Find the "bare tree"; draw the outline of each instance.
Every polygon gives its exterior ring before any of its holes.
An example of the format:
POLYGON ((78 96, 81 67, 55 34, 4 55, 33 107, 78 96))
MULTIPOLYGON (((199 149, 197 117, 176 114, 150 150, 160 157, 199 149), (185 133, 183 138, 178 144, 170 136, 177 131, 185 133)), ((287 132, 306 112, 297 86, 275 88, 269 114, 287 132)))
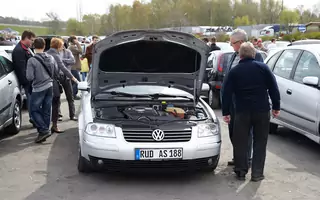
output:
POLYGON ((49 21, 50 33, 53 34, 58 34, 61 30, 61 25, 60 21, 61 21, 57 13, 51 12, 47 13, 46 12, 46 16, 50 19, 49 21))

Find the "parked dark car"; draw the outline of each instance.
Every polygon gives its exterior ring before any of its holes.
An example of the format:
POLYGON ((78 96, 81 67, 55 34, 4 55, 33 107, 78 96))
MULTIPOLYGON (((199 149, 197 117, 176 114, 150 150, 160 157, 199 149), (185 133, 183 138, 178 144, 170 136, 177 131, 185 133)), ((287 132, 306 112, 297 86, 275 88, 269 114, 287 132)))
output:
POLYGON ((208 59, 207 74, 207 81, 210 88, 208 94, 208 104, 214 109, 216 109, 220 107, 220 91, 225 73, 225 70, 228 65, 229 61, 231 57, 234 52, 229 50, 224 51, 220 50, 222 51, 216 51, 212 52, 208 59))
MULTIPOLYGON (((226 71, 225 71, 228 66, 229 62, 234 51, 228 50, 224 50, 226 51, 217 51, 211 52, 211 53, 208 59, 206 73, 207 71, 207 76, 205 80, 208 84, 210 88, 209 87, 208 98, 208 104, 214 109, 219 109, 221 104, 220 99, 220 91, 226 71)), ((258 51, 262 56, 265 60, 268 54, 267 53, 262 51, 258 51)))

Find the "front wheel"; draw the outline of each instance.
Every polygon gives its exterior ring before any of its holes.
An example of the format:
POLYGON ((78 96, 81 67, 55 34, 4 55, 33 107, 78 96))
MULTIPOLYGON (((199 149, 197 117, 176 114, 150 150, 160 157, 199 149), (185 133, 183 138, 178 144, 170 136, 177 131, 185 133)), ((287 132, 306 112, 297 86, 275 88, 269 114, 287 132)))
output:
POLYGON ((81 154, 81 149, 79 148, 78 162, 78 166, 77 167, 79 172, 82 173, 88 173, 92 172, 92 167, 89 161, 86 160, 81 154))
POLYGON ((220 107, 220 96, 218 92, 215 92, 211 89, 210 89, 208 97, 208 102, 211 108, 214 109, 219 109, 220 107))
POLYGON ((6 132, 8 132, 10 134, 16 134, 20 132, 21 126, 22 117, 21 112, 21 105, 20 101, 16 99, 14 104, 12 116, 12 123, 5 129, 7 129, 6 132))

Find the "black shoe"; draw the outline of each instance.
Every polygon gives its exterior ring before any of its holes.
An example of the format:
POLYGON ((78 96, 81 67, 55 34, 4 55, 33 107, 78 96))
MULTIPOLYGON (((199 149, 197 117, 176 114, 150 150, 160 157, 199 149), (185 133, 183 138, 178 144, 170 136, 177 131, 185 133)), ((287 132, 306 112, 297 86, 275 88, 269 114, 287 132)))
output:
POLYGON ((244 173, 236 172, 235 171, 237 180, 239 180, 243 181, 247 178, 246 177, 244 173))
POLYGON ((79 100, 82 99, 78 96, 75 96, 74 99, 75 100, 79 100))
POLYGON ((79 120, 75 117, 70 117, 70 120, 74 121, 78 121, 79 120))
POLYGON ((51 133, 49 132, 45 133, 40 135, 41 134, 39 134, 35 141, 35 143, 41 143, 45 141, 46 141, 47 138, 51 136, 51 133))
POLYGON ((228 166, 234 166, 235 164, 233 159, 232 161, 228 161, 228 166))
POLYGON ((264 175, 259 175, 261 176, 252 176, 251 179, 252 182, 257 182, 261 181, 265 178, 264 175))
POLYGON ((62 118, 64 116, 62 114, 58 114, 60 115, 58 116, 62 118))

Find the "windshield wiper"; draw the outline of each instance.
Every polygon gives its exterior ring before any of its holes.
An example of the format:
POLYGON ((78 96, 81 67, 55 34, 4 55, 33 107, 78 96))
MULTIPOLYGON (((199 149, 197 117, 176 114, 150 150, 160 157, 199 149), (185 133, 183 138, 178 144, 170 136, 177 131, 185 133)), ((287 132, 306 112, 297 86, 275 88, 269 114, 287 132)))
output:
POLYGON ((112 91, 106 91, 101 93, 106 94, 110 94, 114 96, 131 97, 136 97, 141 98, 146 97, 144 98, 158 99, 162 97, 182 98, 187 98, 185 99, 193 100, 193 98, 183 95, 173 95, 160 93, 148 94, 135 94, 122 92, 112 91))
POLYGON ((183 95, 173 95, 160 93, 157 93, 153 94, 148 95, 150 96, 154 99, 157 99, 162 97, 166 97, 179 98, 185 98, 191 100, 193 100, 193 98, 183 95))
POLYGON ((107 92, 101 92, 104 94, 110 94, 114 96, 130 97, 142 97, 153 98, 149 95, 145 94, 134 94, 122 92, 113 91, 109 91, 107 92))

